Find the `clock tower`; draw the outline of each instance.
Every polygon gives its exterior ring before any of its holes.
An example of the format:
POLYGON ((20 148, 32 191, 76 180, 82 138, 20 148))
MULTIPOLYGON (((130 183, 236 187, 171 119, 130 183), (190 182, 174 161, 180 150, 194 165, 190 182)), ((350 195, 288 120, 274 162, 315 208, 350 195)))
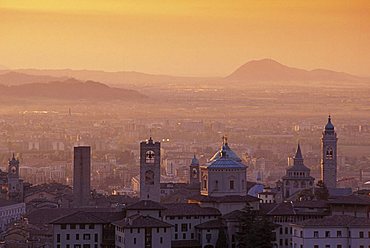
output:
POLYGON ((199 167, 199 160, 197 159, 195 153, 194 156, 191 162, 189 176, 189 182, 191 186, 198 188, 200 188, 199 167))
POLYGON ((9 160, 8 167, 8 197, 9 199, 18 200, 22 200, 23 188, 22 182, 19 177, 19 160, 15 158, 14 152, 11 160, 9 160))
POLYGON ((150 136, 149 140, 140 143, 140 200, 150 200, 158 202, 160 201, 160 142, 154 142, 150 136))
POLYGON ((334 126, 331 121, 331 117, 329 114, 328 121, 322 134, 321 143, 321 179, 328 188, 336 188, 337 176, 337 135, 334 129, 334 126))

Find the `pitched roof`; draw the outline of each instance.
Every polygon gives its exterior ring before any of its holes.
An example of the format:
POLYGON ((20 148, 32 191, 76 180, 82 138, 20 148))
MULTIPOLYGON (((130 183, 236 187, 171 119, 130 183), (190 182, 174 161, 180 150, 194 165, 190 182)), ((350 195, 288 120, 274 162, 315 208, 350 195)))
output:
POLYGON ((282 202, 276 206, 270 211, 266 214, 269 215, 294 215, 296 214, 293 206, 292 202, 282 202))
POLYGON ((0 198, 0 207, 11 206, 11 205, 20 204, 19 202, 14 201, 0 198))
POLYGON ((165 208, 164 206, 157 202, 150 200, 141 200, 126 207, 125 209, 130 210, 164 210, 165 208))
POLYGON ((253 202, 258 202, 261 200, 258 198, 253 196, 247 195, 242 196, 238 195, 232 195, 216 197, 214 196, 210 196, 198 195, 200 196, 195 196, 193 197, 194 199, 195 200, 203 202, 215 202, 219 203, 234 202, 246 202, 244 203, 253 202))
POLYGON ((366 205, 370 206, 370 196, 356 195, 350 195, 348 196, 340 196, 333 199, 330 199, 329 202, 331 204, 338 205, 336 204, 347 205, 366 205))
POLYGON ((295 223, 295 225, 303 226, 322 227, 347 227, 351 226, 362 227, 360 226, 369 227, 370 225, 370 219, 344 215, 332 215, 334 216, 329 216, 319 219, 310 219, 300 222, 295 223))
POLYGON ((90 212, 78 211, 79 212, 74 212, 68 215, 66 215, 57 219, 52 221, 51 223, 54 224, 99 224, 110 223, 108 220, 104 220, 96 216, 96 214, 90 212))
POLYGON ((200 229, 218 229, 226 226, 226 225, 223 220, 219 218, 220 219, 212 220, 196 225, 195 228, 200 229))
POLYGON ((121 220, 113 222, 114 225, 126 228, 144 228, 148 227, 157 228, 155 227, 163 228, 167 228, 172 227, 172 225, 150 216, 135 215, 128 218, 125 218, 121 220))
POLYGON ((163 214, 165 216, 192 216, 196 215, 200 216, 221 215, 220 211, 218 209, 209 207, 202 207, 197 204, 193 203, 172 203, 170 204, 165 204, 166 209, 163 214))

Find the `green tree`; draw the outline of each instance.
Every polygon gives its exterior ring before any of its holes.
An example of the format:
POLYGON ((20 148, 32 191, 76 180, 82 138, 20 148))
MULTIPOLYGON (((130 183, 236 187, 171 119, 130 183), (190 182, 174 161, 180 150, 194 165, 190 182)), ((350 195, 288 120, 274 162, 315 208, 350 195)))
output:
POLYGON ((219 230, 218 237, 215 248, 223 248, 228 247, 227 237, 226 235, 225 228, 221 227, 219 230))
POLYGON ((258 211, 254 211, 249 209, 245 209, 241 217, 240 216, 240 221, 239 232, 237 233, 238 247, 241 248, 272 248, 272 243, 275 239, 273 231, 275 228, 275 224, 270 221, 267 217, 259 214, 258 211))

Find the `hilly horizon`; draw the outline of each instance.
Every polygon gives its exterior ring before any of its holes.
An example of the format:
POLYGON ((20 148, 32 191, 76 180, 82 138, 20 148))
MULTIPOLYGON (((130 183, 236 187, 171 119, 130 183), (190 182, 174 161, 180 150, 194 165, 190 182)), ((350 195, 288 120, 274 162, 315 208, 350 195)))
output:
POLYGON ((119 88, 115 88, 99 82, 91 81, 82 81, 70 78, 63 81, 56 81, 40 83, 31 83, 7 86, 0 83, 0 92, 5 96, 19 98, 42 98, 58 100, 96 100, 100 101, 121 100, 140 100, 145 98, 146 96, 134 90, 119 88))
POLYGON ((262 59, 260 60, 254 60, 247 62, 225 77, 194 77, 150 74, 141 72, 131 71, 124 71, 110 72, 95 70, 54 69, 27 69, 5 70, 0 71, 0 84, 15 85, 27 82, 46 82, 49 80, 59 80, 67 78, 75 78, 79 80, 89 80, 98 81, 107 84, 120 86, 125 85, 131 85, 142 84, 147 85, 204 82, 214 81, 241 82, 280 82, 289 81, 306 82, 310 81, 325 82, 340 81, 355 82, 369 82, 370 79, 349 74, 344 72, 340 72, 324 69, 317 69, 309 70, 301 69, 284 65, 272 59, 262 59))

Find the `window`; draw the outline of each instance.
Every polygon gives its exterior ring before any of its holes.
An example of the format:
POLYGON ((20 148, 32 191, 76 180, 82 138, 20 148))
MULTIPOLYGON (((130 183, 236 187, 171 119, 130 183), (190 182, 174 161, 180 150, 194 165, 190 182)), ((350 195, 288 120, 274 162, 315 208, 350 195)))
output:
POLYGON ((288 234, 288 227, 285 227, 285 234, 288 234))
POLYGON ((206 234, 206 239, 208 243, 211 241, 212 235, 210 234, 206 234))
POLYGON ((230 190, 234 190, 234 180, 230 180, 230 190))
POLYGON ((83 244, 83 248, 90 248, 90 244, 83 244))
POLYGON ((181 224, 181 231, 183 232, 187 232, 188 228, 187 229, 187 224, 185 223, 183 224, 181 224))
POLYGON ((181 238, 186 239, 186 233, 183 233, 183 237, 181 238))
POLYGON ((360 231, 362 232, 359 232, 359 236, 360 238, 364 238, 364 232, 360 231))
POLYGON ((281 226, 279 229, 279 233, 282 234, 283 234, 283 228, 281 226))
POLYGON ((60 234, 57 234, 57 242, 60 242, 60 234))
POLYGON ((136 243, 136 239, 135 237, 133 241, 134 243, 135 245, 136 243))
POLYGON ((337 231, 337 237, 342 237, 342 232, 341 231, 337 231))
POLYGON ((70 234, 66 234, 66 240, 70 240, 70 234))
POLYGON ((325 237, 330 237, 330 231, 326 231, 325 233, 325 237))
POLYGON ((330 245, 325 245, 325 248, 330 248, 330 245))
POLYGON ((283 240, 281 238, 279 241, 280 246, 283 246, 283 240))
POLYGON ((194 233, 191 233, 191 239, 194 239, 194 233))
POLYGON ((164 243, 163 242, 163 237, 160 237, 160 244, 164 243))
POLYGON ((319 236, 319 235, 318 231, 314 231, 314 238, 318 238, 319 236))
POLYGON ((90 240, 91 236, 90 238, 90 234, 83 234, 83 240, 90 240))
POLYGON ((76 234, 76 240, 79 240, 79 234, 76 234))
POLYGON ((98 234, 95 234, 94 237, 94 242, 98 242, 98 234))
POLYGON ((175 224, 175 232, 178 232, 178 224, 175 224))
POLYGON ((178 234, 176 232, 175 236, 175 240, 179 239, 178 238, 178 234))
POLYGON ((342 248, 342 245, 337 245, 337 248, 342 248))
POLYGON ((314 248, 319 248, 319 245, 314 245, 314 248))
POLYGON ((85 229, 85 225, 83 224, 78 225, 80 226, 80 229, 85 229))
POLYGON ((94 224, 89 224, 89 229, 94 229, 94 224))
POLYGON ((75 224, 71 224, 70 227, 70 229, 76 229, 76 225, 75 224))
POLYGON ((154 151, 150 150, 146 152, 146 163, 150 163, 151 164, 155 162, 155 155, 154 151))
POLYGON ((66 224, 62 224, 61 227, 61 229, 66 229, 66 224))

